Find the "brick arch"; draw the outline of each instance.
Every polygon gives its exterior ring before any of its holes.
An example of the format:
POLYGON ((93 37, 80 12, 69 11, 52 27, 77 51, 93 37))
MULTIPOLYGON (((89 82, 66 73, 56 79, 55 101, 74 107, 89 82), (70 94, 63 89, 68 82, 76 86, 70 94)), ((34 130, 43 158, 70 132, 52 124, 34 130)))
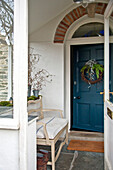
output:
MULTIPOLYGON (((84 7, 80 6, 74 9, 65 16, 59 24, 56 30, 54 38, 54 43, 64 43, 64 39, 67 31, 68 29, 71 25, 73 23, 77 20, 83 16, 87 14, 87 8, 82 8, 84 7)), ((107 4, 103 3, 97 3, 96 6, 95 13, 98 14, 104 15, 104 12, 106 8, 107 4)), ((113 12, 112 15, 113 17, 113 12)))

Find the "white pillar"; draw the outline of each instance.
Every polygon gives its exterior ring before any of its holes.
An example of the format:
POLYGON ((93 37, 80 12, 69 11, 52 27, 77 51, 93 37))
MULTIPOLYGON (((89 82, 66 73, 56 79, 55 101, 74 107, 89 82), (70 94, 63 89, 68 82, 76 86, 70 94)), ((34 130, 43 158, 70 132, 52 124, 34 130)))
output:
POLYGON ((104 22, 104 82, 105 96, 105 102, 108 98, 109 100, 109 18, 106 19, 105 17, 104 22))
POLYGON ((106 102, 108 98, 109 100, 109 18, 105 19, 107 18, 104 18, 104 93, 105 91, 104 97, 104 101, 105 99, 104 104, 104 156, 105 170, 106 168, 106 161, 108 157, 108 150, 107 141, 109 136, 108 135, 108 131, 107 127, 108 128, 106 116, 107 112, 106 102))
POLYGON ((27 104, 27 96, 28 76, 28 0, 15 0, 14 11, 15 11, 14 16, 14 89, 13 87, 14 93, 14 119, 18 121, 19 121, 20 130, 19 131, 19 150, 20 170, 27 170, 27 135, 28 123, 27 104))

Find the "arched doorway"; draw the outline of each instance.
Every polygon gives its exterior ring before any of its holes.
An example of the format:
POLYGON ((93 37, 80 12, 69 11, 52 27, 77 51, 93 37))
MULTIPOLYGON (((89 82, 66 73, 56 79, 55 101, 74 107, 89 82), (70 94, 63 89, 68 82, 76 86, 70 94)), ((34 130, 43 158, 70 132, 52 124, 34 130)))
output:
MULTIPOLYGON (((69 124, 71 129, 72 127, 72 112, 73 104, 71 100, 72 89, 71 82, 71 64, 70 56, 71 52, 71 46, 78 46, 82 45, 96 44, 94 45, 99 44, 99 45, 104 43, 104 37, 102 36, 96 36, 92 38, 93 37, 86 37, 72 38, 73 35, 76 30, 81 26, 85 24, 97 22, 95 23, 103 23, 103 17, 101 16, 96 16, 95 18, 91 19, 87 17, 80 18, 70 29, 66 37, 65 42, 65 108, 66 116, 69 120, 69 124)), ((113 40, 113 36, 110 36, 110 41, 112 44, 113 40)), ((112 25, 113 25, 111 22, 110 28, 112 29, 112 25)), ((103 98, 102 95, 101 98, 103 98)))
MULTIPOLYGON (((104 103, 103 96, 99 93, 104 91, 104 80, 102 77, 101 81, 97 82, 94 83, 94 81, 93 81, 96 77, 96 72, 95 75, 92 69, 92 74, 90 74, 87 70, 87 74, 91 76, 91 78, 94 84, 90 84, 89 78, 87 79, 88 81, 83 80, 82 76, 81 75, 81 68, 85 66, 89 61, 90 65, 94 62, 97 63, 93 66, 101 66, 101 64, 104 68, 104 44, 98 44, 98 40, 96 44, 78 45, 71 45, 71 75, 71 129, 78 130, 82 130, 98 132, 104 132, 104 103)), ((91 37, 100 37, 104 36, 104 24, 95 22, 87 24, 85 24, 79 27, 74 33, 71 39, 75 38, 79 38, 86 37, 84 38, 91 37)), ((113 35, 113 32, 110 28, 110 36, 113 35)), ((112 51, 111 49, 110 53, 112 57, 113 56, 112 51)), ((113 81, 110 77, 110 81, 113 85, 113 81)))
MULTIPOLYGON (((67 14, 64 17, 59 23, 56 30, 54 38, 54 43, 64 43, 64 100, 65 112, 64 112, 66 116, 69 121, 69 127, 71 127, 71 109, 72 105, 71 100, 71 63, 70 61, 71 45, 79 45, 96 44, 100 44, 104 43, 104 37, 100 36, 101 37, 97 37, 77 38, 72 38, 74 32, 81 26, 85 24, 96 22, 99 23, 105 23, 104 20, 104 16, 103 16, 106 9, 107 4, 108 3, 104 1, 103 3, 101 2, 97 2, 95 5, 95 13, 93 18, 91 18, 89 17, 87 8, 84 8, 80 5, 75 8, 67 14)), ((113 29, 113 13, 110 13, 111 17, 110 18, 110 28, 113 29)), ((113 42, 113 38, 112 35, 110 38, 110 42, 113 42)), ((106 35, 108 36, 107 33, 106 35)), ((108 68, 108 65, 107 66, 108 68)))

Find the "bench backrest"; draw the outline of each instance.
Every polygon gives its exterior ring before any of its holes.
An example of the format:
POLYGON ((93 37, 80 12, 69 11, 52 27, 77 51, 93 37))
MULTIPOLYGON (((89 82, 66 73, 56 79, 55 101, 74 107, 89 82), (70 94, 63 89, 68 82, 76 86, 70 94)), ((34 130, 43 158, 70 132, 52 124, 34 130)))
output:
POLYGON ((39 117, 41 120, 44 116, 42 110, 42 97, 38 98, 40 99, 34 100, 29 100, 28 103, 28 114, 31 114, 39 116, 39 117))

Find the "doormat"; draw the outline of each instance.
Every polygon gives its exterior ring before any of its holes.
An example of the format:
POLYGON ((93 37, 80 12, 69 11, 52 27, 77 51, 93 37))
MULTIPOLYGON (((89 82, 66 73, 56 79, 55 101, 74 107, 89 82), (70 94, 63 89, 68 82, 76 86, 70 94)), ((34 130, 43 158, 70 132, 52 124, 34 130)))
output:
POLYGON ((69 150, 84 151, 93 152, 97 152, 104 153, 104 142, 100 141, 90 141, 76 140, 71 140, 67 148, 69 150))

